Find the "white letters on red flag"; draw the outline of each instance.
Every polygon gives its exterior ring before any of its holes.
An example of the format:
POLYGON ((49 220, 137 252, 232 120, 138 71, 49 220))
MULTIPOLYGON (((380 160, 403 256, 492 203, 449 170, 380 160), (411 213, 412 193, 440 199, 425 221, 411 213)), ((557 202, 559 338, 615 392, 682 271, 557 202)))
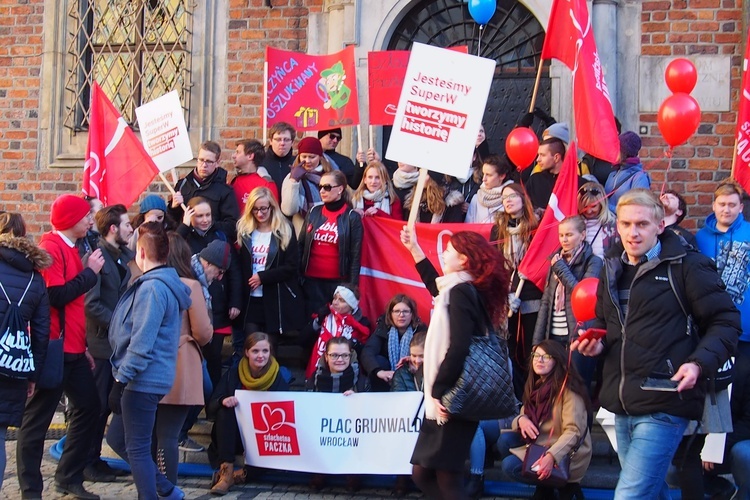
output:
MULTIPOLYGON (((409 251, 401 243, 399 235, 404 222, 380 217, 363 217, 364 233, 362 248, 360 281, 359 285, 361 293, 360 307, 367 318, 373 322, 384 313, 387 305, 394 295, 401 293, 409 295, 417 302, 418 313, 424 323, 429 323, 432 306, 432 297, 424 285, 415 267, 414 261, 409 251)), ((436 224, 416 223, 417 239, 426 256, 440 273, 442 255, 453 233, 461 231, 474 231, 489 239, 492 224, 436 224)))
POLYGON ((120 204, 129 207, 148 186, 159 171, 139 140, 95 81, 92 87, 88 142, 83 177, 82 193, 100 199, 105 206, 120 204))
POLYGON ((550 18, 541 55, 542 59, 556 58, 571 69, 573 76, 573 96, 575 129, 578 141, 582 149, 593 156, 613 163, 617 162, 619 151, 619 141, 608 90, 597 50, 586 0, 553 0, 550 18))
POLYGON ((550 264, 549 257, 559 246, 558 228, 560 220, 578 213, 577 200, 578 181, 577 172, 577 154, 575 142, 571 142, 548 204, 540 224, 533 237, 530 245, 518 268, 519 273, 524 279, 534 282, 539 289, 543 290, 550 264))
POLYGON ((745 56, 743 63, 743 73, 742 86, 740 94, 736 135, 737 141, 733 166, 734 177, 740 184, 746 192, 750 192, 750 78, 748 75, 748 66, 750 58, 750 45, 747 45, 745 56))

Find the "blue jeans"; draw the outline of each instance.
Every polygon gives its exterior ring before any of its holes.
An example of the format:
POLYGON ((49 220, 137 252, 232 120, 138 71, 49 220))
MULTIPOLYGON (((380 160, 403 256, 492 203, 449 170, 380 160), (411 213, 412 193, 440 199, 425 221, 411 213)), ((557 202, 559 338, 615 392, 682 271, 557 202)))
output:
POLYGON ((498 446, 502 455, 504 456, 501 466, 504 473, 509 477, 515 481, 527 484, 534 485, 538 484, 535 480, 529 479, 522 476, 522 460, 510 453, 510 449, 524 446, 526 443, 519 432, 507 432, 500 435, 498 446))
POLYGON ((732 448, 730 453, 731 459, 731 471, 735 482, 739 490, 736 499, 741 500, 750 500, 750 440, 744 440, 736 443, 732 448))
POLYGON ((488 420, 486 421, 480 421, 471 445, 470 452, 470 474, 482 475, 484 472, 484 465, 487 447, 494 447, 500 436, 500 425, 498 420, 488 420))
POLYGON ((615 426, 619 460, 622 469, 615 492, 615 500, 644 498, 653 499, 670 499, 669 489, 665 479, 671 461, 688 423, 687 419, 663 413, 654 413, 647 415, 637 416, 615 415, 615 426))
MULTIPOLYGON (((157 491, 160 496, 166 496, 172 492, 174 485, 162 474, 158 470, 152 456, 152 439, 157 407, 163 395, 139 392, 126 389, 122 397, 122 415, 117 418, 113 418, 108 433, 108 442, 117 440, 118 435, 124 436, 125 448, 125 458, 129 463, 137 490, 139 499, 150 500, 157 498, 157 491)), ((111 442, 110 445, 119 452, 111 442)))

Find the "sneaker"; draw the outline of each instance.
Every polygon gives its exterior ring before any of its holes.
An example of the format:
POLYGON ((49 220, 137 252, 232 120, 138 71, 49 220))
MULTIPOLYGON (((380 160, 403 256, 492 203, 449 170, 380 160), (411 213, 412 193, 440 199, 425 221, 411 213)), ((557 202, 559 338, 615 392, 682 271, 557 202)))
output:
POLYGON ((204 446, 199 444, 190 438, 189 437, 183 440, 178 443, 178 447, 180 451, 189 452, 201 452, 205 450, 204 446))
POLYGON ((164 496, 160 495, 159 496, 160 499, 175 500, 182 500, 186 497, 184 493, 178 486, 174 486, 173 490, 171 491, 169 495, 164 496))

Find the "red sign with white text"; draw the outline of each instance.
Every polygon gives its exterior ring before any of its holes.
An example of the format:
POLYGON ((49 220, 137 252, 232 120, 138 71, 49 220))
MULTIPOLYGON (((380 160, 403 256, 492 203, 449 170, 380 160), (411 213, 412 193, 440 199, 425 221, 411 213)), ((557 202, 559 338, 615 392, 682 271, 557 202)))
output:
POLYGON ((294 400, 275 402, 251 403, 251 412, 259 456, 295 456, 300 454, 295 418, 294 400))

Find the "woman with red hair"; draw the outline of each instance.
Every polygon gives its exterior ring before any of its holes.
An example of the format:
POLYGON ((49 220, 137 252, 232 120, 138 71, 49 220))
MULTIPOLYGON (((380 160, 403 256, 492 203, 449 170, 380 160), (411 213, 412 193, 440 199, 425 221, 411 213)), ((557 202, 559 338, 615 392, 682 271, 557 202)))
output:
POLYGON ((473 335, 484 335, 488 329, 497 329, 507 310, 507 296, 493 292, 507 289, 509 277, 503 257, 487 240, 476 233, 466 231, 453 234, 441 259, 444 276, 440 277, 417 243, 415 234, 405 226, 401 233, 401 241, 411 253, 424 283, 435 298, 434 310, 428 330, 424 353, 425 416, 411 460, 413 467, 413 480, 428 498, 456 499, 464 498, 463 470, 478 423, 449 414, 441 402, 441 397, 455 385, 463 369, 473 335))

